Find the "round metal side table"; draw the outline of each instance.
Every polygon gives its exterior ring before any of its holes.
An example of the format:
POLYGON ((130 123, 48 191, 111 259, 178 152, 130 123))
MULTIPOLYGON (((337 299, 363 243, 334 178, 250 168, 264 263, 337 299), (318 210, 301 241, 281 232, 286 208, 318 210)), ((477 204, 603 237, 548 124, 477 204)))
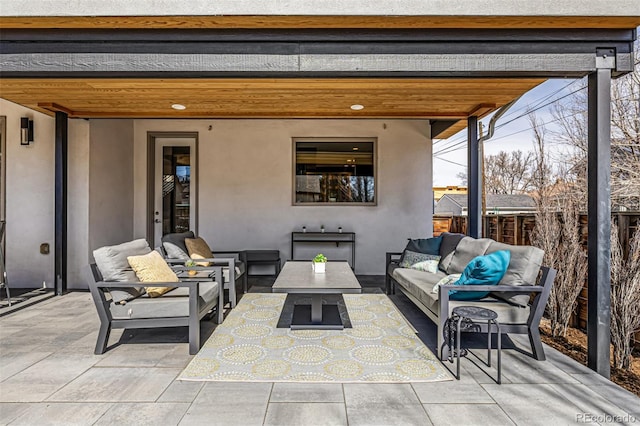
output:
POLYGON ((468 330, 481 323, 486 322, 487 326, 488 340, 487 366, 491 368, 491 362, 492 342, 491 338, 492 334, 492 329, 494 326, 497 333, 497 383, 501 384, 501 337, 500 326, 497 320, 497 313, 490 309, 472 306, 461 306, 453 309, 450 320, 455 329, 456 349, 454 355, 457 361, 456 370, 456 378, 460 380, 461 333, 462 329, 468 330))

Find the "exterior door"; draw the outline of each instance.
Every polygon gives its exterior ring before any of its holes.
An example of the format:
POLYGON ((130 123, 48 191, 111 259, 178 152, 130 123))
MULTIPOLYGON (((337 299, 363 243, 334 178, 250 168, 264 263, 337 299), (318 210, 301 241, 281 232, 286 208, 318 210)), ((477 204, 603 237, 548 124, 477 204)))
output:
POLYGON ((192 230, 197 233, 196 213, 197 209, 197 183, 196 138, 155 138, 154 182, 154 208, 153 215, 154 245, 159 245, 163 235, 192 230))

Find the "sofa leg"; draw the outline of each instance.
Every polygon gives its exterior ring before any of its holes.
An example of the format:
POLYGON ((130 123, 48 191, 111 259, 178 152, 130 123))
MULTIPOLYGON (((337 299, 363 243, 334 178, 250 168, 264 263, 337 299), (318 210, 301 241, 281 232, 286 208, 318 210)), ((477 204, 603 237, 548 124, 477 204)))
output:
POLYGON ((437 351, 440 357, 441 362, 449 358, 449 346, 445 344, 444 339, 444 325, 440 320, 437 329, 437 351))
POLYGON ((546 358, 542 344, 539 329, 538 327, 529 327, 528 334, 531 347, 532 351, 533 358, 540 361, 544 361, 546 358))
POLYGON ((106 350, 111 329, 109 322, 103 322, 100 326, 97 342, 95 347, 94 354, 98 355, 103 354, 106 350))
POLYGON ((229 294, 230 306, 231 308, 235 308, 236 304, 236 288, 235 283, 233 284, 229 283, 229 290, 228 288, 229 294))
POLYGON ((193 355, 197 354, 200 348, 200 326, 199 321, 196 314, 195 318, 197 323, 193 324, 193 319, 190 319, 189 330, 189 355, 193 355))
POLYGON ((219 303, 217 307, 216 308, 216 314, 215 323, 217 324, 221 324, 223 321, 223 310, 224 310, 223 306, 224 305, 219 303))
POLYGON ((392 294, 391 293, 391 286, 390 279, 388 274, 386 274, 385 277, 385 293, 388 295, 392 294))

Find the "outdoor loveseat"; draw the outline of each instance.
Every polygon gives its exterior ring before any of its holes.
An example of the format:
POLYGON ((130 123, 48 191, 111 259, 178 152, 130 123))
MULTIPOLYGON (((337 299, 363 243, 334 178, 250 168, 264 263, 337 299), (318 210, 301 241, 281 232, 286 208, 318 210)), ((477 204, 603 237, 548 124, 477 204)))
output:
MULTIPOLYGON (((502 333, 528 334, 534 359, 544 360, 545 356, 540 338, 539 325, 556 273, 554 269, 542 266, 544 251, 530 246, 516 246, 500 243, 490 239, 476 239, 459 234, 443 233, 439 242, 437 270, 432 273, 401 266, 399 260, 403 253, 386 253, 387 263, 386 285, 388 293, 394 293, 397 287, 438 326, 438 350, 443 359, 448 356, 449 350, 444 338, 445 323, 450 316, 453 308, 457 306, 475 306, 488 308, 496 312, 502 333), (484 286, 480 285, 455 285, 451 283, 438 286, 434 293, 434 286, 449 275, 462 273, 466 266, 476 257, 497 252, 503 250, 509 250, 510 258, 506 272, 497 285, 484 286), (450 290, 457 292, 490 292, 487 296, 477 300, 451 300, 450 290)), ((486 323, 480 330, 486 332, 486 323)))
MULTIPOLYGON (((224 289, 228 290, 229 296, 230 307, 235 308, 237 301, 237 287, 240 283, 243 293, 248 292, 248 278, 246 268, 246 253, 242 251, 211 250, 207 245, 204 249, 207 254, 198 259, 201 262, 223 266, 224 285, 224 289)), ((162 237, 162 244, 158 249, 165 257, 167 262, 173 265, 184 265, 185 261, 191 259, 190 252, 187 246, 186 240, 200 240, 206 245, 201 238, 196 238, 192 231, 180 233, 173 233, 167 234, 162 237)))
POLYGON ((102 354, 106 351, 111 330, 119 328, 131 329, 135 328, 188 327, 189 343, 189 354, 196 354, 200 348, 200 320, 215 310, 215 323, 221 323, 223 318, 224 292, 220 290, 223 271, 221 266, 211 266, 211 276, 201 282, 192 280, 188 282, 172 281, 152 281, 140 282, 127 260, 131 256, 140 256, 155 255, 160 261, 164 262, 157 251, 151 251, 146 241, 141 239, 114 246, 103 247, 93 252, 97 263, 89 264, 88 284, 100 321, 100 327, 94 354, 102 354), (158 295, 158 290, 152 293, 152 289, 166 288, 164 294, 158 295))

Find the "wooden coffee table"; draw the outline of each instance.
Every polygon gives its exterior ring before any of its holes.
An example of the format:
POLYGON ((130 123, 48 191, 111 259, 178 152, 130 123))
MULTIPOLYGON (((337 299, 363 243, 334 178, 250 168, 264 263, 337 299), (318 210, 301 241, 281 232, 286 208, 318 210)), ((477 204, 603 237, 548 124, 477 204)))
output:
POLYGON ((361 293, 361 287, 352 270, 347 262, 328 262, 326 266, 326 272, 322 274, 316 274, 312 269, 311 261, 287 261, 271 289, 276 293, 302 293, 311 295, 312 301, 311 305, 295 305, 290 329, 343 329, 344 327, 337 305, 322 303, 322 295, 329 294, 361 293))

